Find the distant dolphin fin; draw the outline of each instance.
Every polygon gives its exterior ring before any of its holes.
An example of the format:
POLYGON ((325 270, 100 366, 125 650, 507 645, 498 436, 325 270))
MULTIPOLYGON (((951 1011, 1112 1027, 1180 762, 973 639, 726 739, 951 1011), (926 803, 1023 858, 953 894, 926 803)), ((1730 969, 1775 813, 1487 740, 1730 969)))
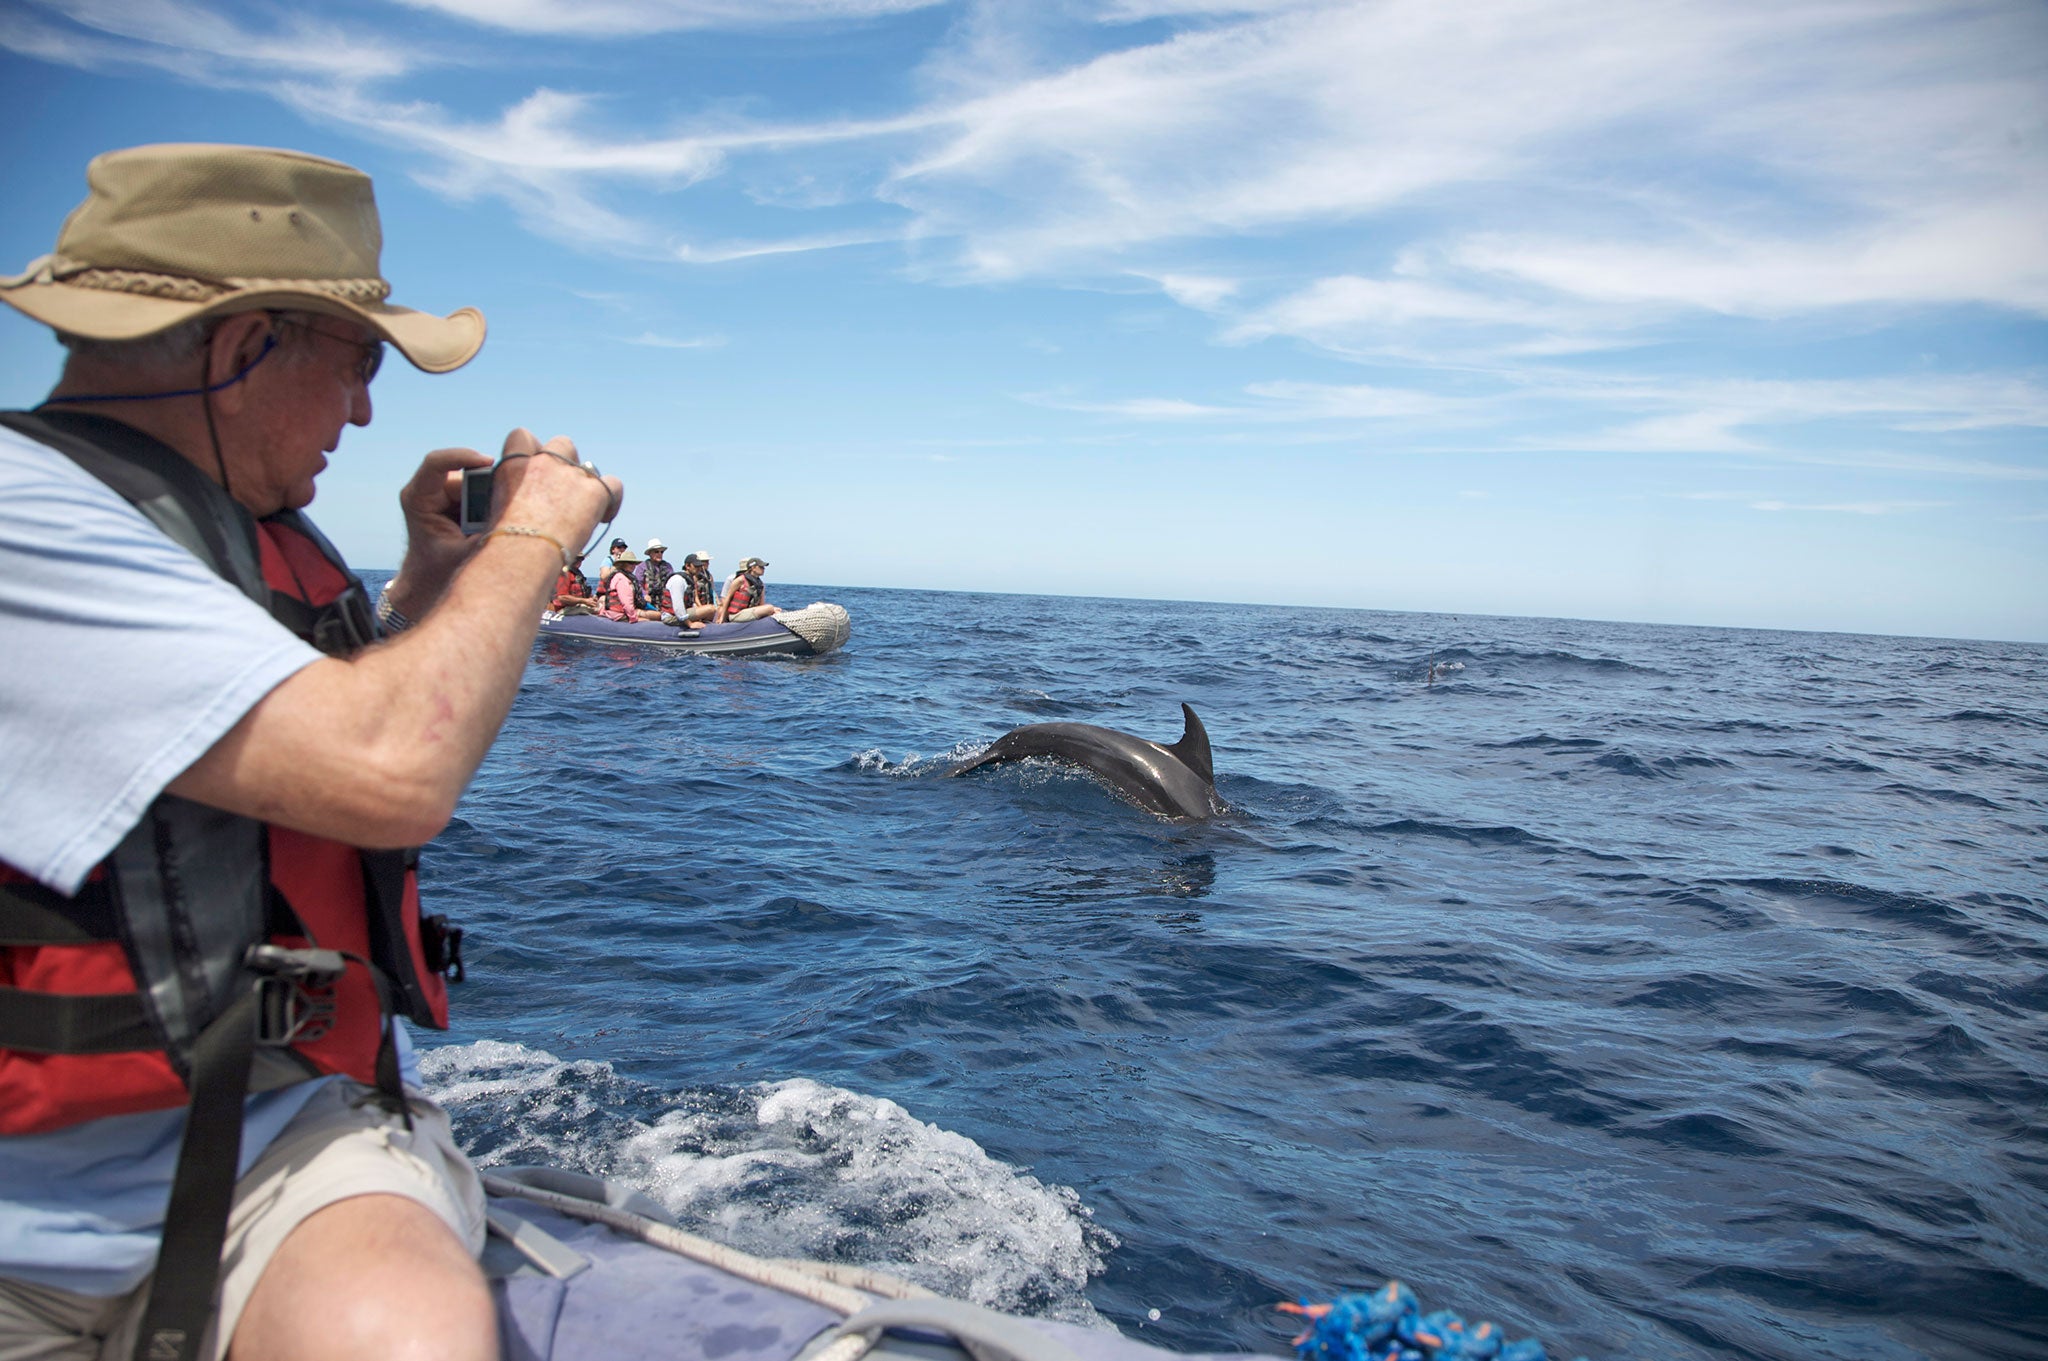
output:
POLYGON ((1185 722, 1184 733, 1180 740, 1166 750, 1210 785, 1215 784, 1210 741, 1204 725, 1189 705, 1184 702, 1182 706, 1185 722))

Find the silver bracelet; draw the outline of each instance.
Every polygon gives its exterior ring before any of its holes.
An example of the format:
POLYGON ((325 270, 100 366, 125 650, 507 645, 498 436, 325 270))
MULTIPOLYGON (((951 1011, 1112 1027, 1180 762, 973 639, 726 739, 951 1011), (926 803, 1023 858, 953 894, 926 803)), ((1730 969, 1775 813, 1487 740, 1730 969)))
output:
POLYGON ((395 634, 411 628, 414 622, 391 604, 388 582, 380 593, 375 612, 376 619, 381 631, 386 634, 395 634))

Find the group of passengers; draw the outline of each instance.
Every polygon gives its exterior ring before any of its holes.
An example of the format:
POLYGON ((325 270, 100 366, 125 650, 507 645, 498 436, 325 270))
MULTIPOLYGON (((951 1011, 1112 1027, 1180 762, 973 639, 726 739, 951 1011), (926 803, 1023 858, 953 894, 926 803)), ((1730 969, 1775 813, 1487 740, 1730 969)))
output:
POLYGON ((595 591, 583 573, 580 554, 560 573, 549 609, 562 614, 591 614, 625 622, 661 622, 696 630, 707 624, 743 622, 776 614, 779 608, 766 602, 762 572, 770 564, 756 557, 745 558, 720 592, 711 571, 712 554, 702 551, 686 554, 679 568, 666 560, 667 545, 657 537, 648 541, 644 557, 634 554, 626 540, 616 537, 609 546, 609 560, 601 570, 595 591))

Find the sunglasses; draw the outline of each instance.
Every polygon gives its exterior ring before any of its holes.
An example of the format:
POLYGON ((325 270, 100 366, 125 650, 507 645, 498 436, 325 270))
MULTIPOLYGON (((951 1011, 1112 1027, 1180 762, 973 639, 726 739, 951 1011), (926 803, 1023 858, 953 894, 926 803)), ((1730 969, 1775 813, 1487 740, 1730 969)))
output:
POLYGON ((312 334, 356 349, 359 353, 356 370, 361 382, 367 386, 380 370, 384 353, 384 343, 380 338, 366 341, 324 330, 304 321, 279 316, 274 318, 277 323, 296 327, 312 334))

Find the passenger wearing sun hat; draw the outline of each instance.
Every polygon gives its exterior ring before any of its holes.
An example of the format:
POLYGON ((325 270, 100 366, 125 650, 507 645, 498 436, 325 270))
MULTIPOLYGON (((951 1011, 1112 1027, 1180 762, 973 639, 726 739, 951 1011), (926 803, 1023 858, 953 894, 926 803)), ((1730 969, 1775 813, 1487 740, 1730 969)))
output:
POLYGON ((766 603, 762 572, 770 564, 757 557, 746 557, 740 561, 737 572, 727 583, 715 616, 715 622, 743 622, 779 613, 779 607, 766 603))
POLYGON ((667 608, 665 599, 667 582, 677 569, 665 560, 666 544, 658 538, 651 538, 644 549, 645 559, 633 571, 641 608, 662 612, 667 608))
POLYGON ((0 1348, 69 1355, 139 1333, 138 1351, 173 1359, 276 1353, 344 1304, 356 1353, 495 1357, 494 1307, 471 1257, 482 1242, 481 1193, 437 1106, 395 1086, 404 1056, 358 963, 342 970, 321 1060, 285 1048, 250 1071, 257 968, 316 968, 267 935, 271 899, 289 901, 307 937, 353 947, 384 970, 396 1012, 440 1025, 453 939, 413 918, 407 853, 443 826, 510 708, 552 583, 622 490, 580 460, 568 439, 505 438, 491 531, 465 539, 456 521, 461 470, 493 461, 469 449, 432 452, 400 494, 409 546, 373 620, 359 583, 301 513, 346 428, 371 421, 370 386, 387 343, 429 374, 458 369, 479 351, 486 328, 474 308, 439 316, 391 304, 370 179, 338 161, 262 148, 170 144, 99 156, 52 252, 0 284, 0 302, 55 330, 69 353, 50 397, 33 412, 0 413, 0 574, 20 580, 55 568, 100 606, 55 613, 0 596, 0 733, 11 777, 0 785, 0 898, 30 892, 74 932, 62 945, 0 947, 16 995, 0 1025, 0 1348), (150 1000, 115 1055, 46 1024, 79 992, 150 1000))
POLYGON ((634 574, 642 561, 629 547, 616 553, 613 559, 613 571, 606 584, 599 592, 600 614, 611 619, 627 622, 660 620, 662 611, 642 608, 634 574))

